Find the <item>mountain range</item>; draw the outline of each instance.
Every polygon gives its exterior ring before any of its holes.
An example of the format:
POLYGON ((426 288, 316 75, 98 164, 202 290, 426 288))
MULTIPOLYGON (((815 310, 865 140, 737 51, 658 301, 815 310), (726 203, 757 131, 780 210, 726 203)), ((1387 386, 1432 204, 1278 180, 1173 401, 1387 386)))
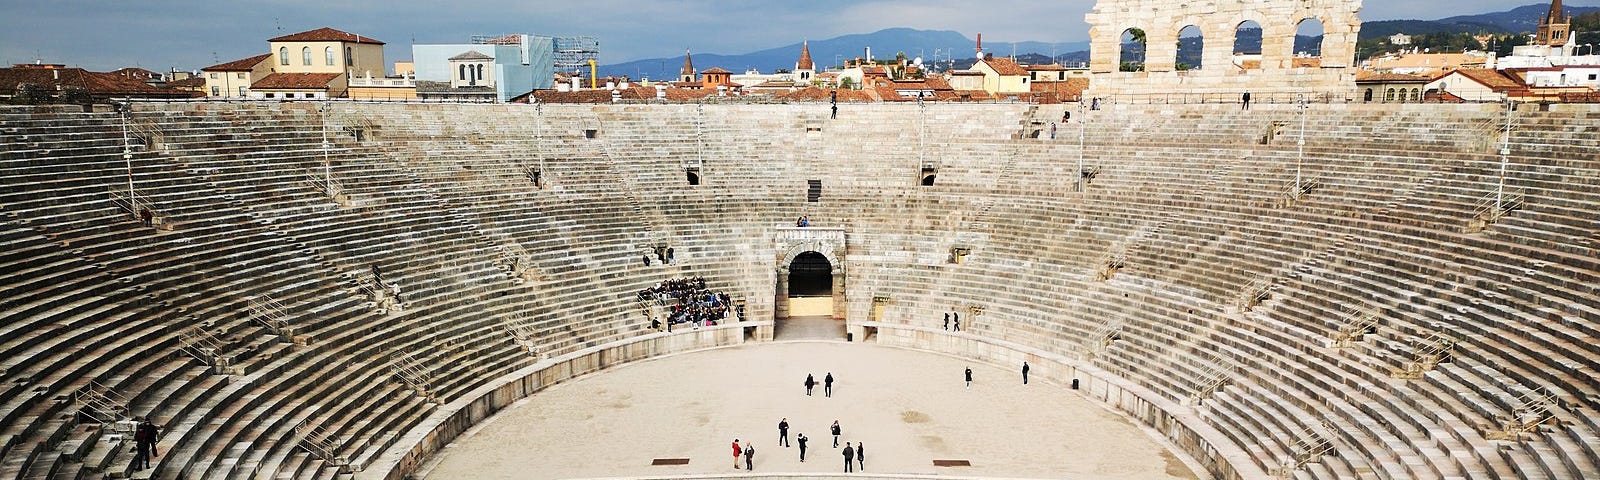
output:
MULTIPOLYGON (((822 70, 848 59, 865 56, 865 48, 872 47, 872 57, 891 60, 898 53, 905 53, 908 58, 922 57, 925 63, 939 62, 942 67, 954 64, 957 69, 971 65, 976 41, 959 32, 944 30, 922 30, 907 28, 892 28, 866 34, 852 34, 808 43, 818 69, 822 70)), ((1540 17, 1549 10, 1547 2, 1527 5, 1501 12, 1456 16, 1435 20, 1392 20, 1363 22, 1360 39, 1387 37, 1396 33, 1417 34, 1444 33, 1519 33, 1535 30, 1540 17)), ((801 42, 743 54, 692 53, 696 70, 718 67, 737 72, 755 69, 764 72, 793 68, 801 49, 801 42)), ((1066 64, 1088 61, 1089 41, 1055 43, 1024 41, 1020 42, 992 42, 985 45, 986 51, 1000 55, 1014 55, 1032 61, 1054 58, 1058 62, 1066 64)), ((638 60, 602 66, 605 75, 627 75, 632 78, 675 79, 682 68, 683 58, 679 56, 638 60)), ((1600 11, 1600 7, 1567 7, 1572 15, 1600 11)))

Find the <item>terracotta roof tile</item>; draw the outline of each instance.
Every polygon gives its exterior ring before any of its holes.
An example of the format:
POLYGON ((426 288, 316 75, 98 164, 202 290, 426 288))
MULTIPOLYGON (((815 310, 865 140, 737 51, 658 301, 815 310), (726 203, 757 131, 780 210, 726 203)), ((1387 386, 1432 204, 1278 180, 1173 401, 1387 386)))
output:
POLYGON ((316 29, 282 36, 270 39, 269 42, 315 42, 330 41, 354 43, 384 45, 385 43, 376 39, 326 27, 316 29))
POLYGON ((1356 82, 1362 82, 1385 83, 1402 83, 1406 82, 1419 83, 1426 83, 1432 80, 1428 76, 1388 73, 1382 73, 1365 70, 1359 70, 1356 75, 1356 82))
POLYGON ((274 73, 251 84, 251 89, 315 89, 326 88, 330 82, 342 75, 342 73, 274 73))
POLYGON ((1497 91, 1515 90, 1525 88, 1521 83, 1508 77, 1499 71, 1490 69, 1460 69, 1453 72, 1466 77, 1497 91))
POLYGON ((1008 76, 1020 76, 1027 75, 1027 71, 1010 58, 997 57, 981 60, 1001 75, 1008 76))
POLYGON ((252 69, 261 62, 270 58, 272 54, 268 53, 206 67, 201 70, 206 71, 248 71, 252 69))
POLYGON ((796 70, 815 70, 814 62, 810 53, 808 45, 808 42, 803 42, 801 54, 796 66, 796 70))
POLYGON ((90 72, 79 68, 0 68, 0 92, 14 92, 25 84, 48 91, 81 90, 92 96, 102 97, 123 96, 156 97, 166 98, 179 97, 191 97, 194 92, 152 86, 143 81, 129 78, 113 73, 90 72))
POLYGON ((719 67, 714 67, 701 72, 701 74, 732 74, 733 72, 727 70, 719 67))

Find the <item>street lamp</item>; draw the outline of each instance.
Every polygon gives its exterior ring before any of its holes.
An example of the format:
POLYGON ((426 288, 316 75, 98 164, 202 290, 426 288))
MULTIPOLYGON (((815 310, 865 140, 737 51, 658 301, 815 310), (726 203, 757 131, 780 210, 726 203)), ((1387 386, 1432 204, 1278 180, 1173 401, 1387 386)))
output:
POLYGON ((1306 143, 1305 135, 1306 117, 1308 106, 1306 94, 1298 94, 1298 107, 1300 115, 1300 130, 1298 142, 1298 151, 1296 168, 1295 191, 1294 195, 1297 200, 1304 191, 1302 181, 1302 171, 1304 155, 1304 147, 1306 143))
POLYGON ((134 193, 133 173, 132 169, 131 160, 133 156, 127 130, 128 130, 128 110, 131 109, 131 103, 120 103, 118 107, 122 122, 121 130, 124 149, 122 155, 126 165, 128 187, 127 192, 130 209, 130 211, 135 217, 139 217, 139 208, 137 204, 138 201, 134 193))
POLYGON ((1080 99, 1078 104, 1080 128, 1079 145, 1077 160, 1077 190, 1081 193, 1085 191, 1084 178, 1085 174, 1084 169, 1084 155, 1087 119, 1086 112, 1086 107, 1080 94, 1080 99))

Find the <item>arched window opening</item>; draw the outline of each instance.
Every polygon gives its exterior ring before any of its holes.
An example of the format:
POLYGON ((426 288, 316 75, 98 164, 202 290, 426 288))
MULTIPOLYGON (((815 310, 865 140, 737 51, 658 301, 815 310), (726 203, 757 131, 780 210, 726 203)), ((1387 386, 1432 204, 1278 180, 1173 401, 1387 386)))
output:
POLYGON ((1369 103, 1373 101, 1374 89, 1369 88, 1364 91, 1364 97, 1363 102, 1369 103))
POLYGON ((280 65, 289 65, 289 55, 287 47, 280 47, 279 52, 279 57, 280 65))
POLYGON ((353 47, 345 47, 345 60, 346 66, 354 66, 354 62, 353 47))
POLYGON ((329 46, 331 47, 326 47, 324 52, 325 56, 325 65, 330 66, 336 65, 335 51, 333 47, 329 46))
POLYGON ((1236 67, 1242 70, 1253 70, 1262 68, 1262 28, 1259 23, 1252 20, 1247 20, 1236 25, 1233 52, 1233 62, 1236 67))
POLYGON ((1177 46, 1177 53, 1175 63, 1175 69, 1179 71, 1192 70, 1199 70, 1203 65, 1204 40, 1203 32, 1198 26, 1190 25, 1180 30, 1177 46))
POLYGON ((467 65, 461 65, 458 67, 459 73, 459 78, 462 82, 467 80, 467 65))
POLYGON ((302 47, 302 62, 304 66, 308 66, 312 65, 312 52, 310 47, 302 47))
POLYGON ((1386 91, 1384 102, 1388 102, 1393 102, 1395 99, 1395 89, 1389 87, 1386 91))
POLYGON ((1145 57, 1147 41, 1145 31, 1138 28, 1129 28, 1122 33, 1119 43, 1121 51, 1119 57, 1119 71, 1128 72, 1145 72, 1145 57))
POLYGON ((1293 52, 1296 61, 1294 66, 1301 67, 1320 67, 1321 50, 1325 32, 1324 25, 1318 18, 1307 18, 1298 23, 1293 52), (1313 58, 1318 59, 1317 61, 1303 60, 1313 58))

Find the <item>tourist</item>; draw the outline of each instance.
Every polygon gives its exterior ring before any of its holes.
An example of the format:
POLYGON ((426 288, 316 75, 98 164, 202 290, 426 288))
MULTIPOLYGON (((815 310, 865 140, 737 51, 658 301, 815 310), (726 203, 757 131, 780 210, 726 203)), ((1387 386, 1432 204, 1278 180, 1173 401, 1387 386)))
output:
MULTIPOLYGON (((1070 118, 1070 111, 1064 111, 1063 116, 1060 123, 1064 123, 1063 124, 1068 122, 1070 118)), ((1081 100, 1079 105, 1081 109, 1081 100)))
POLYGON ((944 313, 943 326, 943 330, 950 331, 950 312, 944 313))
POLYGON ((403 303, 403 300, 401 296, 401 290, 400 285, 396 282, 388 284, 388 288, 392 295, 396 303, 403 303))
POLYGON ((1050 139, 1055 139, 1057 131, 1057 124, 1054 122, 1052 122, 1050 128, 1050 139))
POLYGON ((969 389, 971 384, 973 380, 973 373, 969 366, 965 370, 965 378, 966 388, 969 389))
POLYGON ((805 453, 806 453, 808 437, 807 437, 802 433, 797 433, 796 440, 798 444, 800 459, 802 463, 805 461, 805 453))
POLYGON ((848 442, 842 452, 844 457, 845 467, 844 471, 847 473, 852 472, 852 465, 854 458, 854 451, 848 442))
POLYGON ((864 442, 856 442, 855 450, 858 469, 864 472, 864 442))
POLYGON ((778 428, 780 435, 780 444, 785 447, 789 447, 788 434, 789 425, 785 417, 779 421, 778 428))
POLYGON ((1244 92, 1242 96, 1242 110, 1249 110, 1251 101, 1251 94, 1248 92, 1244 92))
POLYGON ((806 379, 804 383, 806 390, 806 396, 812 396, 812 390, 816 383, 812 374, 808 374, 806 379))
POLYGON ((136 445, 136 455, 134 461, 134 470, 142 470, 150 468, 150 460, 152 456, 160 456, 156 449, 159 429, 146 417, 135 429, 134 438, 136 445))
POLYGON ((826 374, 824 381, 825 391, 825 398, 831 398, 831 391, 834 379, 830 372, 826 374))
POLYGON ((959 320, 959 312, 952 312, 953 318, 952 331, 958 332, 961 330, 959 320))
POLYGON ((833 447, 836 448, 838 447, 838 441, 841 434, 841 427, 838 420, 835 420, 830 428, 831 433, 833 436, 833 447))
POLYGON ((733 465, 735 469, 739 469, 739 459, 742 453, 743 449, 740 444, 738 439, 736 437, 731 445, 733 453, 733 465))
POLYGON ((1030 367, 1026 361, 1025 361, 1022 366, 1021 370, 1022 374, 1022 378, 1024 385, 1028 384, 1028 376, 1030 369, 1030 367))
POLYGON ((747 471, 753 471, 753 457, 755 453, 755 450, 752 443, 747 441, 744 451, 744 455, 746 468, 747 471))

